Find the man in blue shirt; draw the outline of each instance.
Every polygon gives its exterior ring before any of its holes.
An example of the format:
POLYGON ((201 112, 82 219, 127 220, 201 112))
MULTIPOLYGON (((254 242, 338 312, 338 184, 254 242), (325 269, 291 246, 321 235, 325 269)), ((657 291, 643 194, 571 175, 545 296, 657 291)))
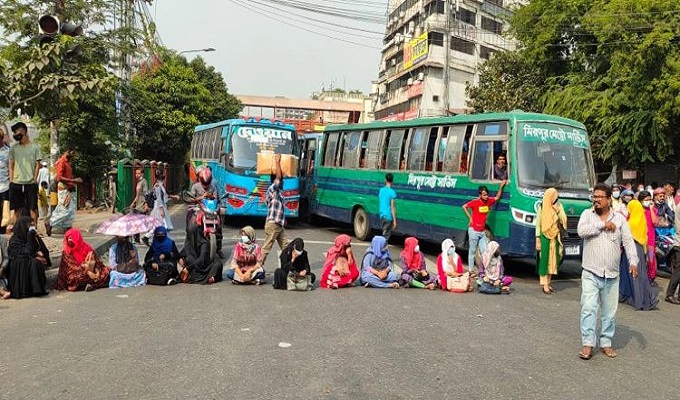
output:
POLYGON ((385 177, 385 186, 379 190, 379 214, 382 230, 382 236, 389 240, 394 229, 396 229, 397 225, 395 202, 397 195, 394 189, 392 189, 393 177, 392 173, 387 173, 385 177))

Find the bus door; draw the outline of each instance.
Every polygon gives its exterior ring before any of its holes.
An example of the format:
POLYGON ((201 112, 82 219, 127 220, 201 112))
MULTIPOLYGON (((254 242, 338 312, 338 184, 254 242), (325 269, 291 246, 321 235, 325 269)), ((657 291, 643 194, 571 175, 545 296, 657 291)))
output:
POLYGON ((320 135, 315 135, 304 136, 300 144, 300 193, 302 205, 302 212, 307 213, 314 212, 313 207, 315 195, 314 191, 315 175, 315 167, 317 152, 319 145, 320 135))
MULTIPOLYGON (((494 197, 500 180, 494 176, 494 165, 498 157, 504 155, 509 162, 508 153, 508 121, 499 121, 497 122, 491 122, 479 123, 471 136, 472 142, 470 146, 469 166, 468 171, 470 179, 473 183, 489 186, 489 197, 494 197)), ((504 209, 508 209, 507 202, 505 206, 497 205, 493 207, 494 211, 489 214, 487 221, 487 225, 491 228, 492 232, 500 234, 507 237, 508 223, 509 212, 498 212, 499 208, 504 209), (497 231, 499 229, 503 230, 503 232, 497 231)))

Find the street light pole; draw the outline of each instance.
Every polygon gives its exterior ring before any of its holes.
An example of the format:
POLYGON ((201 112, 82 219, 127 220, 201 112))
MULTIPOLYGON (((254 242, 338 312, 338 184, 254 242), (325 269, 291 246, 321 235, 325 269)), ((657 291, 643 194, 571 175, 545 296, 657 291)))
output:
POLYGON ((211 47, 208 47, 210 48, 185 50, 178 52, 178 56, 179 55, 187 53, 204 52, 212 52, 216 51, 216 49, 211 47))

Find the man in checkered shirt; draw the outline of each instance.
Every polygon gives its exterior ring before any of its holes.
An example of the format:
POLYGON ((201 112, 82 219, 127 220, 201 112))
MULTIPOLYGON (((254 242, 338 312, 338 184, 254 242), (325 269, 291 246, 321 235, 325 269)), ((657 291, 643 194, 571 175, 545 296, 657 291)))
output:
POLYGON ((282 195, 282 189, 283 181, 280 163, 281 159, 281 154, 276 154, 274 158, 274 173, 270 175, 271 184, 266 193, 266 202, 268 209, 267 217, 264 229, 266 237, 262 250, 262 256, 261 265, 264 266, 267 257, 272 248, 275 240, 277 242, 281 250, 288 244, 284 227, 285 223, 284 202, 282 195))

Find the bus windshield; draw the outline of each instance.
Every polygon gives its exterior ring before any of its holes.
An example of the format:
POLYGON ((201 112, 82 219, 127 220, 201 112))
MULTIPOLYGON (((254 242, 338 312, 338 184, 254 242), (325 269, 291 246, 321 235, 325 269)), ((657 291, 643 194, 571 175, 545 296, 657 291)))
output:
POLYGON ((255 168, 257 163, 257 153, 264 150, 269 150, 281 154, 294 154, 295 149, 294 132, 286 130, 260 127, 254 126, 240 126, 235 128, 231 136, 231 143, 229 155, 229 168, 237 171, 250 170, 255 168))
POLYGON ((575 127, 557 124, 525 122, 518 124, 517 137, 517 160, 518 182, 519 186, 529 188, 545 188, 554 187, 560 189, 581 191, 588 190, 594 186, 594 174, 587 135, 585 131, 575 127))

